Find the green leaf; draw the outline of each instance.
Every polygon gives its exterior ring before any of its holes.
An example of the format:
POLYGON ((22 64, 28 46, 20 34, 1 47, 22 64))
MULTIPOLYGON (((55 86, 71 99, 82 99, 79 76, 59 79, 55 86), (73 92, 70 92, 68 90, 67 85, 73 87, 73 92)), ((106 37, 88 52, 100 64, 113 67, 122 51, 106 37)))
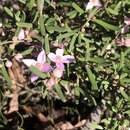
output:
POLYGON ((11 11, 12 10, 7 7, 4 7, 5 12, 11 17, 13 17, 13 12, 11 11))
POLYGON ((39 77, 43 79, 47 78, 48 76, 48 74, 40 71, 39 69, 33 66, 30 66, 29 68, 31 72, 35 74, 39 77))
POLYGON ((90 128, 95 129, 103 130, 103 127, 99 125, 95 122, 93 122, 90 124, 90 128))
POLYGON ((32 28, 32 24, 30 23, 18 22, 15 24, 19 27, 24 28, 32 28))
POLYGON ((44 100, 48 94, 48 92, 47 87, 43 92, 42 90, 42 96, 44 100))
POLYGON ((119 31, 121 29, 119 27, 108 23, 104 21, 99 19, 95 19, 94 22, 100 25, 106 29, 107 30, 119 31))
POLYGON ((85 13, 84 12, 84 10, 79 7, 74 1, 72 4, 72 6, 75 10, 81 14, 85 13))
POLYGON ((20 20, 20 14, 21 14, 19 10, 15 15, 14 13, 16 21, 19 22, 20 22, 21 18, 20 20))
POLYGON ((37 8, 40 15, 41 16, 42 16, 42 12, 44 5, 44 0, 37 0, 37 8))
POLYGON ((26 4, 27 0, 17 0, 23 4, 26 4))
POLYGON ((70 43, 69 50, 72 51, 74 50, 74 45, 78 36, 78 35, 79 34, 75 33, 72 38, 71 42, 70 43))
POLYGON ((70 19, 72 19, 76 17, 77 13, 77 11, 73 10, 75 11, 72 11, 66 14, 70 19))
POLYGON ((87 73, 92 86, 92 90, 98 90, 97 81, 96 83, 95 76, 92 72, 88 67, 86 67, 87 73))
POLYGON ((57 38, 57 39, 60 43, 64 38, 67 38, 75 34, 75 31, 72 31, 70 32, 58 35, 57 38))
POLYGON ((109 7, 109 8, 106 9, 108 12, 114 15, 118 15, 118 12, 115 10, 109 7))
POLYGON ((45 2, 49 4, 50 6, 51 4, 50 0, 45 0, 45 2))
POLYGON ((2 72, 2 74, 7 82, 7 83, 10 89, 12 86, 12 82, 9 76, 7 71, 6 70, 4 63, 3 63, 1 68, 0 68, 2 72))
POLYGON ((27 6, 29 9, 29 11, 31 11, 35 4, 35 0, 29 0, 28 4, 27 2, 27 6))
POLYGON ((44 16, 40 16, 39 21, 39 25, 40 31, 43 37, 44 35, 45 37, 46 32, 45 27, 45 23, 44 23, 46 18, 44 16))
POLYGON ((46 28, 46 29, 49 33, 53 33, 55 29, 55 27, 57 24, 55 19, 53 18, 49 18, 46 22, 45 24, 46 28))
POLYGON ((125 92, 123 87, 120 87, 120 92, 123 97, 129 102, 130 102, 130 97, 125 93, 127 92, 125 92))
POLYGON ((45 50, 47 54, 50 52, 50 45, 49 44, 48 33, 45 37, 45 50))
POLYGON ((55 86, 56 87, 54 87, 59 97, 60 97, 63 102, 66 102, 66 99, 62 91, 61 86, 60 87, 57 83, 55 86))
POLYGON ((31 54, 34 48, 31 48, 30 46, 30 48, 20 53, 24 56, 30 54, 31 54))

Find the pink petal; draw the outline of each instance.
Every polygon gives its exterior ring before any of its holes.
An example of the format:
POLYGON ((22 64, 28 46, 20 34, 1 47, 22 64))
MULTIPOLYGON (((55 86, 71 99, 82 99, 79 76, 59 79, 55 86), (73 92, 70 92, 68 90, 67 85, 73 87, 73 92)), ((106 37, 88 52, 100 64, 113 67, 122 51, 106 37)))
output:
POLYGON ((128 38, 124 39, 126 38, 121 38, 123 39, 119 39, 115 42, 120 46, 123 46, 130 47, 130 39, 128 38))
POLYGON ((33 82, 37 80, 38 78, 38 76, 34 74, 32 74, 31 77, 31 82, 33 82))
POLYGON ((45 51, 43 49, 38 55, 37 59, 38 63, 45 63, 46 62, 46 58, 45 51))
POLYGON ((45 63, 44 65, 43 63, 41 70, 43 72, 47 72, 45 73, 52 71, 52 68, 49 64, 45 63))
POLYGON ((92 9, 94 6, 95 5, 91 2, 88 2, 86 6, 86 10, 92 9))
POLYGON ((48 89, 51 90, 53 86, 57 83, 56 79, 53 77, 51 77, 46 83, 48 89))
POLYGON ((7 61, 5 65, 7 65, 5 66, 9 68, 12 67, 12 62, 11 61, 7 61))
POLYGON ((100 1, 99 0, 95 0, 94 5, 96 7, 101 7, 102 5, 100 1))
POLYGON ((73 58, 75 57, 70 55, 67 55, 63 56, 63 57, 62 61, 63 59, 63 63, 69 63, 73 62, 75 58, 73 58))
POLYGON ((56 67, 60 69, 64 69, 64 64, 62 63, 56 63, 56 67))
POLYGON ((38 62, 32 59, 22 59, 22 62, 29 67, 29 66, 33 65, 34 67, 36 64, 38 62))
POLYGON ((124 39, 124 44, 126 47, 130 47, 130 38, 126 38, 128 39, 124 39))
POLYGON ((56 60, 56 55, 53 53, 49 53, 48 56, 51 61, 55 62, 56 60))
POLYGON ((121 29, 121 33, 123 34, 128 32, 129 31, 129 27, 130 26, 126 25, 121 29))
POLYGON ((124 22, 126 25, 130 25, 130 18, 129 18, 125 16, 124 18, 124 22))
POLYGON ((54 77, 59 78, 61 78, 63 75, 63 71, 65 70, 57 68, 53 71, 53 73, 54 77))
POLYGON ((56 51, 56 55, 59 56, 63 56, 64 50, 65 49, 59 49, 59 47, 56 51))
POLYGON ((100 1, 98 0, 89 0, 88 4, 86 6, 86 10, 91 9, 94 7, 101 7, 102 5, 100 1))

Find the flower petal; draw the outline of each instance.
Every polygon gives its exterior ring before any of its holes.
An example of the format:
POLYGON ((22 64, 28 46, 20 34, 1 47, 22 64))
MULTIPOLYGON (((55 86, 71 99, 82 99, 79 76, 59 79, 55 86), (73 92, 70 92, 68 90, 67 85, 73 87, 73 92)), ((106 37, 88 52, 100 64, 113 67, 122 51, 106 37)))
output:
POLYGON ((121 33, 123 34, 128 32, 129 31, 129 27, 130 26, 126 25, 121 29, 121 33))
POLYGON ((86 10, 92 9, 94 6, 95 5, 91 2, 88 2, 86 6, 86 10))
POLYGON ((96 7, 101 7, 102 5, 100 1, 99 0, 95 0, 94 5, 96 7))
POLYGON ((124 41, 124 46, 129 47, 130 47, 130 38, 126 38, 124 41))
POLYGON ((23 29, 21 29, 18 35, 18 40, 23 40, 25 38, 25 34, 23 29))
POLYGON ((56 55, 53 53, 49 53, 48 56, 51 61, 55 62, 56 60, 56 55))
POLYGON ((37 59, 38 63, 45 63, 46 62, 46 58, 45 51, 43 49, 38 55, 37 59))
POLYGON ((29 67, 29 66, 33 65, 34 67, 36 64, 38 62, 32 59, 22 59, 22 62, 29 67))
POLYGON ((69 63, 73 62, 75 58, 74 57, 74 56, 69 55, 65 55, 65 57, 64 55, 62 59, 63 61, 61 62, 65 63, 69 63))
POLYGON ((122 39, 117 39, 116 42, 118 45, 119 46, 123 46, 130 47, 130 39, 128 38, 120 38, 122 39))
POLYGON ((55 78, 53 77, 51 77, 46 83, 47 89, 50 90, 53 88, 53 87, 57 82, 55 78))
POLYGON ((37 80, 38 78, 38 76, 34 74, 32 74, 31 77, 31 82, 33 82, 37 80))
POLYGON ((50 65, 46 63, 44 65, 43 63, 41 70, 43 72, 47 72, 45 73, 52 71, 52 69, 51 65, 50 65))
POLYGON ((125 16, 124 18, 124 22, 126 25, 130 25, 130 18, 129 18, 125 16))
POLYGON ((56 51, 56 55, 59 56, 63 56, 64 50, 65 49, 59 49, 59 47, 56 51))
POLYGON ((8 60, 5 65, 7 65, 5 66, 9 68, 12 67, 12 62, 8 60))
POLYGON ((98 0, 96 0, 92 1, 94 0, 89 0, 89 1, 86 6, 86 10, 92 9, 94 7, 101 7, 102 5, 100 1, 98 0))
POLYGON ((59 68, 56 68, 53 72, 54 77, 59 78, 61 78, 63 75, 64 70, 59 68))
POLYGON ((62 63, 56 63, 56 67, 60 69, 63 69, 64 71, 64 64, 62 63))

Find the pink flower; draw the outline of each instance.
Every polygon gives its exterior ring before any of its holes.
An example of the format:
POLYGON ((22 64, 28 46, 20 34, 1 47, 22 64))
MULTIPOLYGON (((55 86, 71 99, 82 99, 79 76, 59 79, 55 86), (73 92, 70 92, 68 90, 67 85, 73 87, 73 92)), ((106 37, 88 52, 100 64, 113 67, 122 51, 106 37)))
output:
POLYGON ((129 18, 125 16, 124 18, 124 22, 125 24, 123 28, 121 30, 122 35, 123 34, 128 32, 129 31, 130 19, 130 18, 129 18))
POLYGON ((56 54, 52 53, 49 53, 48 56, 50 60, 56 63, 56 67, 59 68, 64 69, 64 63, 70 63, 74 61, 74 56, 68 55, 63 55, 64 51, 64 49, 59 49, 59 48, 56 50, 56 54))
MULTIPOLYGON (((47 62, 46 64, 46 57, 45 52, 43 49, 38 55, 37 60, 31 59, 22 59, 23 63, 28 66, 28 67, 33 66, 37 67, 40 71, 45 72, 49 72, 53 69, 52 68, 47 62)), ((34 74, 32 74, 31 78, 31 82, 33 82, 38 79, 38 76, 34 74)))
POLYGON ((89 0, 89 1, 86 6, 86 10, 92 9, 94 7, 101 7, 102 5, 100 1, 98 0, 89 0))
POLYGON ((120 38, 122 39, 118 39, 116 42, 119 46, 123 46, 130 47, 130 38, 120 38))
POLYGON ((56 68, 55 70, 54 68, 53 75, 53 76, 57 78, 61 78, 63 75, 64 69, 62 68, 56 68))
POLYGON ((45 82, 46 85, 48 90, 51 90, 53 87, 54 86, 58 83, 57 79, 56 79, 53 77, 52 77, 46 81, 45 82))

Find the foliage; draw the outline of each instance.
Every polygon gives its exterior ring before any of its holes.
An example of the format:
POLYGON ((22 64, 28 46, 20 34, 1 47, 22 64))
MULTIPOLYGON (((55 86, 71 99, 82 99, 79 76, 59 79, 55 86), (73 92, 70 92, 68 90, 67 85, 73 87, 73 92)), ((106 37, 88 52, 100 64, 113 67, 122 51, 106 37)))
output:
MULTIPOLYGON (((61 109, 65 109, 68 113, 69 116, 81 116, 86 113, 86 117, 92 112, 88 110, 102 104, 106 109, 99 124, 95 122, 91 124, 91 127, 99 129, 103 129, 120 130, 129 126, 130 114, 130 88, 129 90, 130 82, 130 48, 127 46, 120 46, 116 41, 122 37, 129 38, 129 32, 122 34, 121 30, 125 25, 124 20, 124 16, 129 17, 130 11, 130 0, 102 0, 102 7, 98 8, 95 7, 89 10, 85 8, 87 3, 83 0, 80 1, 76 0, 63 0, 59 1, 47 0, 18 0, 13 3, 9 1, 3 2, 0 6, 0 14, 1 16, 0 21, 1 25, 0 30, 0 54, 1 58, 0 60, 1 64, 0 69, 1 102, 0 127, 2 126, 6 127, 8 123, 6 113, 11 98, 10 94, 12 94, 12 80, 9 73, 9 69, 5 65, 6 61, 11 60, 19 53, 25 58, 36 58, 39 52, 44 49, 47 55, 51 52, 55 52, 56 49, 64 45, 65 54, 69 54, 75 56, 75 61, 70 64, 66 64, 64 74, 58 81, 58 83, 50 90, 48 90, 45 81, 51 75, 39 72, 40 78, 31 84, 30 76, 33 72, 38 73, 37 69, 34 67, 27 68, 21 61, 19 64, 23 70, 23 74, 26 79, 24 86, 19 93, 19 109, 22 109, 25 105, 30 106, 30 104, 36 105, 41 104, 44 111, 48 111, 57 107, 56 103, 61 102, 61 109), (22 28, 24 30, 25 36, 22 40, 18 38, 22 28)), ((24 120, 24 114, 20 112, 20 114, 24 120)), ((47 58, 48 63, 52 64, 49 59, 47 58)), ((50 112, 48 112, 48 116, 51 116, 50 112)), ((23 83, 21 83, 22 87, 23 83)))

